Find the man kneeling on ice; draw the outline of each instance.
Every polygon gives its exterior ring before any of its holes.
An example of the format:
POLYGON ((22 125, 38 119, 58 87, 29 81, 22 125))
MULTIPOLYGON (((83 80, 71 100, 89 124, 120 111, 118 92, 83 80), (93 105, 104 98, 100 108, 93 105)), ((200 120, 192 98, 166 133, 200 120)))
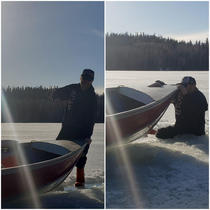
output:
POLYGON ((57 103, 59 103, 63 100, 68 100, 66 106, 62 126, 61 130, 56 140, 68 140, 85 139, 87 142, 87 146, 86 146, 82 155, 78 161, 76 165, 77 169, 77 172, 75 186, 84 186, 85 181, 84 176, 84 169, 86 162, 87 158, 86 156, 88 152, 89 146, 92 140, 90 139, 93 132, 93 126, 94 128, 97 107, 97 103, 96 96, 94 89, 92 85, 94 78, 94 72, 90 69, 84 69, 84 70, 80 78, 80 83, 68 85, 64 87, 55 90, 52 95, 53 100, 57 103))
POLYGON ((182 79, 181 83, 177 85, 180 91, 175 96, 173 100, 173 103, 175 107, 175 116, 176 120, 175 125, 164 128, 159 129, 156 134, 156 137, 162 139, 173 138, 179 134, 193 134, 197 136, 205 135, 205 113, 208 109, 208 105, 205 97, 202 92, 200 92, 196 86, 196 81, 193 77, 187 76, 182 79))

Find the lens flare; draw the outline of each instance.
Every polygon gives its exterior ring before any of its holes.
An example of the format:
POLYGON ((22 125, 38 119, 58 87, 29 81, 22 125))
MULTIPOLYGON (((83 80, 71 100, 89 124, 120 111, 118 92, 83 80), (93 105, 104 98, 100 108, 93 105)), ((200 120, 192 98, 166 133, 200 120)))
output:
POLYGON ((1 97, 2 107, 1 107, 3 111, 4 112, 0 112, 2 113, 3 122, 13 122, 13 119, 10 111, 5 97, 3 91, 1 91, 1 97))
MULTIPOLYGON (((121 184, 126 183, 128 183, 130 187, 130 189, 129 190, 133 197, 135 206, 140 208, 141 207, 140 196, 137 189, 136 184, 137 183, 135 174, 134 173, 132 167, 132 163, 130 162, 130 158, 126 150, 126 149, 125 145, 122 145, 120 139, 121 141, 122 137, 119 126, 116 122, 115 120, 111 121, 110 120, 111 125, 110 125, 114 131, 114 137, 116 142, 117 140, 117 149, 119 149, 117 154, 116 155, 117 162, 123 162, 126 168, 126 173, 121 173, 124 180, 125 181, 121 184)), ((113 113, 113 109, 111 104, 109 101, 109 99, 107 99, 106 102, 107 113, 113 113)), ((109 173, 108 170, 107 173, 109 173)))
MULTIPOLYGON (((22 178, 24 181, 26 188, 30 190, 29 191, 28 193, 32 199, 34 209, 35 208, 41 209, 41 204, 37 196, 36 188, 32 176, 31 172, 29 169, 29 167, 23 167, 24 172, 22 178)), ((4 91, 1 91, 2 107, 4 112, 2 113, 3 121, 3 122, 7 122, 11 123, 11 132, 13 132, 13 135, 18 142, 20 141, 18 135, 16 131, 14 121, 13 123, 13 118, 11 113, 5 96, 3 92, 4 91)), ((18 150, 19 148, 19 153, 21 165, 27 165, 27 160, 24 154, 24 152, 21 146, 21 144, 19 144, 18 150)), ((23 185, 22 187, 24 187, 23 185)))

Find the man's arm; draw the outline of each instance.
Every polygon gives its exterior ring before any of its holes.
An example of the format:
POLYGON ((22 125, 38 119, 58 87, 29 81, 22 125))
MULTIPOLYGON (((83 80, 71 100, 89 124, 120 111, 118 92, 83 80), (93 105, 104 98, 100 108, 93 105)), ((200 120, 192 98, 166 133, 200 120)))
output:
POLYGON ((69 98, 69 93, 71 86, 72 85, 67 85, 69 86, 64 86, 66 87, 59 88, 53 91, 52 96, 53 101, 55 101, 55 103, 59 103, 64 100, 68 100, 69 98))
POLYGON ((189 93, 185 94, 185 95, 183 99, 183 103, 185 104, 185 108, 188 109, 192 110, 193 113, 199 113, 203 111, 206 111, 207 110, 206 106, 207 108, 207 103, 205 97, 197 92, 196 96, 195 94, 187 94, 189 93))
POLYGON ((185 87, 181 84, 177 85, 177 86, 180 90, 183 96, 184 94, 184 96, 188 93, 185 87))

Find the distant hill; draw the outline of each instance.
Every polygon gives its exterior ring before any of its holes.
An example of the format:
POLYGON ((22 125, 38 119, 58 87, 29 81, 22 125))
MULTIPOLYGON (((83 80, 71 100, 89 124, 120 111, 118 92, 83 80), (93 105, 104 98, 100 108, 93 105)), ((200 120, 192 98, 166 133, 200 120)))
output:
POLYGON ((198 41, 194 44, 191 41, 187 42, 183 41, 179 41, 169 38, 164 38, 161 36, 151 35, 147 35, 143 33, 134 35, 126 33, 122 34, 112 33, 106 33, 106 69, 109 70, 197 70, 195 71, 204 70, 209 70, 209 42, 207 37, 205 44, 198 41))

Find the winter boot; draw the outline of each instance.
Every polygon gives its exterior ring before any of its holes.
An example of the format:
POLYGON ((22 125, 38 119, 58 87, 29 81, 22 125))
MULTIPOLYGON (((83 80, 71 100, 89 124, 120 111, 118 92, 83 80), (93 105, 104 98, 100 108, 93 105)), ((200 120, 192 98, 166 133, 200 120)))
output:
POLYGON ((80 169, 82 168, 77 168, 77 172, 75 186, 84 186, 85 182, 84 175, 84 168, 80 169))

